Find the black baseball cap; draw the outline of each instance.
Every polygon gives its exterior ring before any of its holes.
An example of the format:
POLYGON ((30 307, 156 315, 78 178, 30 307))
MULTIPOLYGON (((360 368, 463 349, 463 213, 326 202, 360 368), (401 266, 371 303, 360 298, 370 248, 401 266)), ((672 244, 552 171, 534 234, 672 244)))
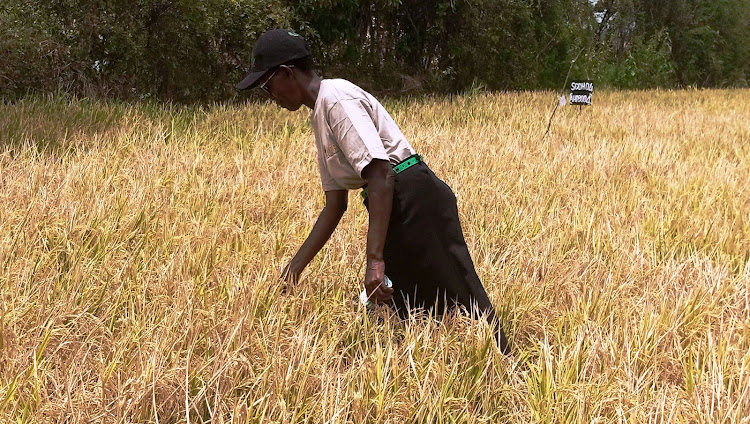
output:
POLYGON ((259 37, 255 44, 252 55, 252 65, 251 72, 239 83, 234 87, 238 90, 244 90, 254 88, 257 84, 259 78, 273 68, 291 61, 309 56, 310 54, 305 41, 301 36, 292 30, 282 29, 275 29, 264 33, 259 37))

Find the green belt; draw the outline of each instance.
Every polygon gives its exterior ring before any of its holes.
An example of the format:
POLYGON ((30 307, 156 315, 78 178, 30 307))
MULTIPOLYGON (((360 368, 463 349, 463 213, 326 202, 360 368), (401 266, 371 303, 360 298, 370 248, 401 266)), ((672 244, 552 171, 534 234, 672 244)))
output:
MULTIPOLYGON (((420 154, 415 154, 393 166, 394 174, 398 174, 415 165, 424 161, 420 154)), ((363 199, 367 199, 368 195, 367 186, 362 189, 361 195, 363 199)))

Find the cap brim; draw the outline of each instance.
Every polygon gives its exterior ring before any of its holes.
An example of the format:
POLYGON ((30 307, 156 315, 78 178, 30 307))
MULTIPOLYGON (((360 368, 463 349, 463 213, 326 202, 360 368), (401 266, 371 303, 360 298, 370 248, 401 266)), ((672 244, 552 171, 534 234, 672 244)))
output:
POLYGON ((252 72, 245 78, 239 83, 235 86, 236 90, 240 90, 240 91, 254 88, 257 84, 257 83, 261 76, 262 76, 268 71, 264 70, 262 71, 258 71, 252 72))

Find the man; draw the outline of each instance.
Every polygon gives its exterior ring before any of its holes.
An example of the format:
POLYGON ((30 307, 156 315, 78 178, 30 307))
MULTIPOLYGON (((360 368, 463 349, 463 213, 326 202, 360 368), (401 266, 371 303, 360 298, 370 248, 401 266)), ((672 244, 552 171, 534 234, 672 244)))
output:
POLYGON ((347 208, 348 190, 361 189, 369 216, 366 250, 365 289, 370 300, 391 305, 403 318, 413 308, 424 308, 440 314, 461 304, 475 317, 484 316, 494 325, 498 345, 503 352, 509 352, 508 342, 496 318, 494 309, 477 275, 462 233, 454 194, 444 182, 437 178, 414 150, 389 114, 373 96, 348 81, 337 79, 321 79, 314 70, 310 53, 302 37, 289 30, 272 30, 261 35, 254 47, 252 72, 235 87, 240 91, 257 87, 268 93, 278 105, 293 112, 304 105, 310 108, 319 168, 326 204, 308 237, 281 275, 291 283, 297 283, 303 270, 329 239, 347 208), (392 282, 392 288, 386 284, 386 273, 392 282))

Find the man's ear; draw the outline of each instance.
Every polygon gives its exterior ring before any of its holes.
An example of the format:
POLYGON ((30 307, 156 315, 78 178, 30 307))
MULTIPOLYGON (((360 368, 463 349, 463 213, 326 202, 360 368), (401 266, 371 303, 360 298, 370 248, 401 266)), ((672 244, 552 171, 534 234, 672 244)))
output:
POLYGON ((295 73, 293 68, 291 67, 284 66, 282 67, 287 76, 287 77, 296 79, 296 73, 295 73))

